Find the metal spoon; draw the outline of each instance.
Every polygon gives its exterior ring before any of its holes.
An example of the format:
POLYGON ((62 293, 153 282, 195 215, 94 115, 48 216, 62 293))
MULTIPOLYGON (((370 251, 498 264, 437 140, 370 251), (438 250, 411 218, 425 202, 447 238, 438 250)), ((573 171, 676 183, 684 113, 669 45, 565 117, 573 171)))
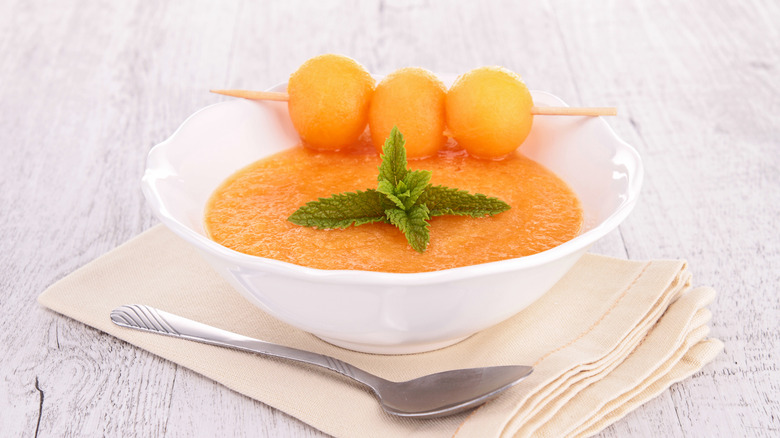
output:
POLYGON ((403 382, 395 382, 383 379, 332 357, 270 343, 251 338, 213 327, 147 306, 135 304, 119 307, 111 312, 111 320, 117 325, 186 339, 199 342, 237 349, 296 361, 323 367, 353 379, 369 387, 378 398, 382 407, 387 413, 403 417, 428 418, 445 416, 464 411, 482 404, 521 381, 533 371, 531 366, 499 366, 446 371, 421 377, 403 382))

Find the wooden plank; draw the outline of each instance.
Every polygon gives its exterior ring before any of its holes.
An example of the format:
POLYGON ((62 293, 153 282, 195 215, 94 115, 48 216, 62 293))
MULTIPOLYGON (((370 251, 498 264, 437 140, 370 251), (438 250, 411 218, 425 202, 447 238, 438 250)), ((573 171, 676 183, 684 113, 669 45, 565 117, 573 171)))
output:
POLYGON ((777 202, 767 202, 767 192, 778 198, 777 138, 766 134, 777 130, 775 117, 764 109, 778 106, 778 86, 771 73, 780 64, 776 26, 770 25, 765 16, 778 14, 777 6, 755 3, 721 3, 704 7, 689 2, 650 8, 641 2, 622 3, 608 12, 613 16, 588 26, 577 26, 590 4, 560 10, 561 32, 573 46, 568 55, 585 100, 591 92, 612 96, 628 116, 612 121, 620 133, 638 147, 646 163, 647 175, 642 201, 620 230, 631 258, 688 258, 696 283, 712 285, 721 292, 714 307, 713 335, 727 342, 726 354, 692 378, 639 409, 627 419, 604 432, 605 436, 647 435, 658 436, 686 436, 731 435, 772 436, 777 430, 777 418, 756 413, 756 406, 778 406, 776 379, 770 375, 776 366, 755 370, 768 354, 777 354, 780 310, 776 294, 766 289, 766 278, 780 259, 776 244, 777 202), (738 345, 759 332, 762 344, 760 349, 745 351, 738 345), (601 57, 593 57, 589 47, 604 47, 601 57), (653 427, 633 430, 631 424, 645 424, 653 427), (622 21, 634 26, 615 26, 622 21), (589 84, 601 84, 596 91, 589 84), (677 424, 667 421, 676 417, 677 424))
POLYGON ((445 6, 410 0, 391 2, 294 1, 282 2, 106 2, 0 1, 0 206, 0 346, 0 430, 7 436, 63 435, 192 436, 324 436, 309 426, 190 372, 91 329, 39 308, 34 299, 46 286, 156 223, 137 187, 148 149, 168 136, 193 111, 223 99, 205 92, 210 88, 265 88, 283 80, 305 59, 323 52, 340 52, 354 57, 379 74, 412 64, 454 75, 484 64, 500 64, 519 72, 532 88, 551 91, 573 105, 617 105, 621 116, 607 120, 620 136, 640 150, 648 171, 641 201, 626 223, 592 248, 596 252, 635 259, 687 258, 698 284, 713 285, 720 293, 713 306, 713 335, 726 341, 726 352, 712 364, 603 432, 602 436, 774 436, 780 428, 780 383, 775 360, 780 354, 778 285, 780 193, 780 127, 775 120, 780 109, 780 29, 780 4, 771 1, 607 2, 550 1, 533 5, 508 2, 453 2, 445 6))

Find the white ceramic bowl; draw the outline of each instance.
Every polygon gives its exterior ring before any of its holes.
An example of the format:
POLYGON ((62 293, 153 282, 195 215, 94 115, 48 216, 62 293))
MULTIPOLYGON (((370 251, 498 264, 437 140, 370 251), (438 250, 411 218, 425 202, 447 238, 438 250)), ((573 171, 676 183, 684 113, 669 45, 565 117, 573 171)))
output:
MULTIPOLYGON (((447 346, 511 317, 540 297, 562 277, 594 242, 615 228, 627 216, 637 200, 643 174, 641 159, 632 147, 619 139, 604 121, 598 118, 551 116, 536 116, 531 134, 521 148, 522 153, 546 166, 567 182, 579 196, 586 215, 582 234, 555 248, 531 256, 434 272, 416 273, 387 273, 343 270, 337 271, 320 270, 235 252, 206 238, 203 223, 204 207, 213 190, 233 172, 261 158, 298 144, 299 139, 289 120, 285 103, 238 100, 214 104, 195 113, 167 140, 151 149, 142 183, 143 192, 155 213, 167 227, 196 247, 206 260, 251 302, 274 317, 339 346, 363 352, 398 354, 422 352, 447 346)), ((536 105, 566 106, 560 99, 544 92, 532 92, 536 105)))

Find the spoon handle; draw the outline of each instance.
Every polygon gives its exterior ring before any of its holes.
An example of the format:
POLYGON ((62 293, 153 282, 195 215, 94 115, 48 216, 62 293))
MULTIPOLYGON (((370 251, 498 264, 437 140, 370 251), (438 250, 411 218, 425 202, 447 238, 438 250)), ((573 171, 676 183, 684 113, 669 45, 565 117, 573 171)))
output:
POLYGON ((338 359, 328 356, 271 343, 248 337, 214 327, 157 309, 146 305, 133 304, 121 306, 113 310, 110 315, 112 321, 119 326, 157 333, 203 343, 236 349, 305 363, 322 367, 343 375, 366 385, 375 390, 384 380, 338 359))

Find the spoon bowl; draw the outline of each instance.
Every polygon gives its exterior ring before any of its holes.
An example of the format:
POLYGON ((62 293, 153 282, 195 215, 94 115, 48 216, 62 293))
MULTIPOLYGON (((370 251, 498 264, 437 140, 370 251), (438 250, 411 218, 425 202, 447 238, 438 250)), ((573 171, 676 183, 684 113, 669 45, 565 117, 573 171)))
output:
POLYGON ((455 414, 478 406, 496 397, 525 378, 533 371, 530 366, 495 366, 478 368, 451 370, 424 376, 404 382, 394 382, 388 381, 374 390, 384 410, 390 414, 407 417, 430 418, 455 414))
POLYGON ((181 338, 203 343, 242 350, 319 366, 343 375, 367 386, 378 398, 383 409, 390 414, 403 417, 430 418, 452 415, 481 405, 521 381, 533 371, 531 366, 498 366, 445 371, 402 382, 395 382, 381 378, 333 357, 266 342, 220 329, 144 305, 134 304, 118 307, 110 313, 111 320, 119 326, 181 338))

